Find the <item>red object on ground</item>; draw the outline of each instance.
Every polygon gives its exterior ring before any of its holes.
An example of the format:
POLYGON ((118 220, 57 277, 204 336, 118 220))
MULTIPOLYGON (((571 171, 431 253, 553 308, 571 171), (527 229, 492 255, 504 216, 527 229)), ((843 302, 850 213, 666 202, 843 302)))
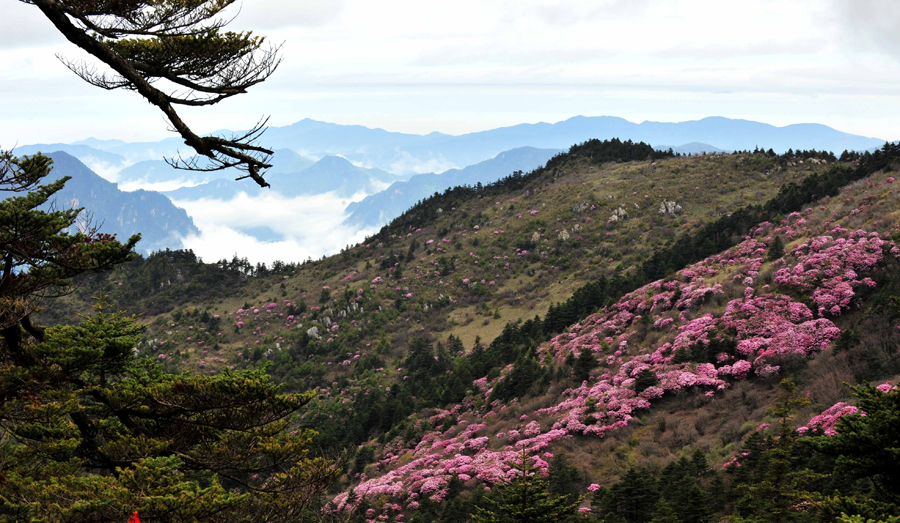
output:
POLYGON ((135 510, 134 515, 134 516, 129 518, 128 523, 140 523, 139 516, 138 518, 138 514, 135 510))

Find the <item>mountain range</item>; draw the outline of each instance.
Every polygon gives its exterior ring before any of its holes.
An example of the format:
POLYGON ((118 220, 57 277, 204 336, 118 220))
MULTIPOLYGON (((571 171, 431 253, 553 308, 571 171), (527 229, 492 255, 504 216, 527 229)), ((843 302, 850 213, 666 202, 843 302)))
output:
POLYGON ((844 150, 865 150, 883 145, 885 140, 848 134, 820 124, 797 124, 781 127, 745 120, 714 117, 675 123, 647 121, 637 124, 618 117, 604 116, 591 117, 578 116, 556 123, 523 124, 455 136, 436 132, 425 135, 398 133, 358 126, 347 126, 306 119, 288 126, 269 128, 263 140, 272 147, 289 147, 299 152, 339 154, 352 161, 394 172, 417 172, 441 170, 425 166, 463 167, 491 158, 503 151, 523 146, 562 149, 593 138, 601 139, 618 138, 657 144, 685 144, 700 142, 725 151, 753 149, 757 147, 771 148, 780 153, 792 149, 824 149, 839 153, 844 150))
MULTIPOLYGON (((392 132, 355 125, 342 125, 306 119, 287 126, 269 128, 261 142, 275 151, 267 177, 274 192, 287 197, 308 196, 329 193, 341 198, 363 199, 347 206, 344 225, 360 228, 384 225, 421 199, 454 186, 491 183, 515 171, 528 171, 539 167, 557 153, 592 138, 611 138, 647 142, 659 149, 673 149, 676 153, 693 154, 762 148, 776 150, 867 150, 883 145, 883 140, 844 133, 823 125, 801 124, 778 127, 757 122, 716 117, 677 123, 646 122, 636 123, 610 116, 589 117, 579 116, 555 123, 524 124, 455 136, 436 132, 424 135, 392 132)), ((252 182, 233 180, 240 174, 232 170, 217 172, 194 172, 174 169, 163 160, 177 155, 183 144, 179 138, 172 137, 156 142, 127 143, 121 140, 86 139, 69 144, 38 144, 16 148, 16 154, 58 151, 79 159, 84 166, 129 190, 141 188, 165 190, 164 194, 175 200, 230 200, 242 192, 254 197, 262 192, 252 182)), ((146 227, 146 248, 178 247, 182 244, 169 231, 173 210, 156 233, 153 226, 146 227)), ((243 232, 263 243, 273 241, 276 236, 252 229, 243 232)), ((156 223, 157 216, 131 217, 132 222, 156 223)), ((185 232, 194 227, 186 222, 174 228, 185 232)), ((156 193, 140 193, 144 199, 156 193)), ((231 131, 218 131, 225 136, 231 131)), ((118 212, 112 220, 120 220, 118 212)))
POLYGON ((373 193, 381 190, 398 180, 407 179, 378 169, 367 169, 356 166, 344 158, 335 156, 326 156, 314 163, 289 150, 278 150, 273 158, 273 168, 268 171, 266 178, 271 185, 270 189, 263 189, 253 183, 222 178, 191 187, 184 187, 164 193, 176 200, 219 199, 230 199, 242 192, 255 196, 265 190, 270 190, 289 197, 320 194, 333 192, 338 196, 346 198, 361 192, 373 193), (283 162, 278 159, 291 158, 291 162, 283 162))
MULTIPOLYGON (((121 183, 155 183, 179 181, 191 184, 201 184, 209 180, 222 178, 233 179, 238 177, 242 174, 233 168, 217 171, 192 171, 173 167, 164 160, 143 160, 120 170, 116 180, 121 183)), ((316 162, 289 149, 279 149, 274 151, 270 162, 273 166, 266 172, 269 177, 282 174, 295 173, 307 168, 316 162)), ((201 158, 199 165, 204 165, 201 158)))
POLYGON ((549 159, 564 151, 557 149, 539 149, 531 147, 522 147, 503 152, 493 158, 462 169, 452 169, 438 174, 432 173, 416 175, 405 181, 398 181, 383 191, 370 195, 358 202, 351 203, 347 208, 348 217, 346 223, 363 227, 383 225, 400 215, 419 201, 436 193, 442 192, 449 187, 485 185, 493 182, 516 171, 530 171, 544 165, 549 159))
POLYGON ((59 208, 84 207, 101 232, 118 235, 123 240, 137 233, 142 233, 142 239, 138 246, 139 250, 147 253, 168 248, 182 248, 181 238, 199 232, 192 220, 183 209, 176 207, 168 198, 156 192, 140 190, 132 192, 121 191, 115 183, 109 182, 92 171, 76 158, 62 150, 47 154, 54 160, 52 171, 47 178, 48 182, 66 176, 71 177, 62 190, 56 193, 49 203, 59 208))
MULTIPOLYGON (((399 174, 417 174, 465 167, 494 157, 501 152, 524 146, 561 149, 593 138, 644 141, 660 148, 669 148, 686 153, 749 150, 760 147, 780 153, 792 149, 830 150, 838 154, 844 150, 863 151, 881 147, 885 140, 850 134, 819 124, 794 124, 781 127, 747 120, 713 117, 681 122, 649 122, 635 123, 613 116, 576 116, 560 122, 524 124, 458 135, 435 132, 424 135, 394 132, 356 125, 343 125, 307 119, 286 126, 270 127, 262 137, 262 143, 274 150, 289 149, 307 158, 317 159, 328 155, 345 157, 356 165, 399 174)), ((69 144, 47 144, 18 147, 18 153, 30 154, 37 151, 65 150, 93 168, 96 162, 107 166, 121 165, 128 179, 159 176, 168 179, 178 178, 159 164, 150 164, 128 168, 141 162, 175 156, 186 148, 179 138, 171 137, 157 142, 126 143, 120 140, 102 140, 90 138, 69 144)), ((232 131, 222 130, 213 134, 229 135, 232 131)))

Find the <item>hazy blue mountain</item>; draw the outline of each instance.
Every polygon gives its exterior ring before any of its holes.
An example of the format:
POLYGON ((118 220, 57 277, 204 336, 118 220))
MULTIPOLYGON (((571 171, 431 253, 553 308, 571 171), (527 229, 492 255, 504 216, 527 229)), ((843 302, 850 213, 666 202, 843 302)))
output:
POLYGON ((90 137, 73 143, 73 145, 86 145, 93 148, 101 150, 108 151, 113 148, 128 144, 124 140, 115 139, 103 140, 90 137))
POLYGON ((696 155, 697 154, 727 152, 722 149, 704 143, 696 142, 692 142, 678 146, 662 145, 654 145, 654 148, 658 150, 665 151, 671 148, 675 153, 696 155))
POLYGON ((563 148, 593 138, 605 139, 615 137, 654 144, 683 144, 699 142, 724 150, 753 149, 758 146, 782 152, 788 149, 827 149, 839 152, 845 149, 862 150, 882 145, 883 140, 844 133, 820 124, 798 124, 781 127, 750 121, 715 117, 676 123, 646 122, 635 124, 621 118, 605 116, 593 117, 578 116, 558 123, 523 124, 456 136, 439 133, 424 135, 397 133, 357 126, 345 126, 306 119, 288 126, 270 128, 265 137, 266 143, 276 147, 289 147, 295 150, 320 151, 342 155, 353 161, 360 162, 393 172, 410 172, 425 165, 469 165, 491 158, 500 152, 527 145, 542 148, 563 148))
POLYGON ((55 143, 53 144, 36 144, 17 147, 13 152, 18 155, 32 155, 39 152, 48 153, 52 151, 62 151, 77 158, 83 163, 92 165, 103 164, 112 168, 118 167, 126 163, 126 159, 122 156, 87 145, 78 143, 74 144, 67 144, 55 143))
POLYGON ((383 189, 399 177, 378 169, 367 169, 356 166, 346 159, 338 156, 326 156, 308 168, 298 173, 275 173, 267 174, 267 181, 279 192, 288 196, 318 194, 334 191, 338 196, 347 197, 360 192, 370 193, 383 189))
POLYGON ((149 252, 167 248, 182 248, 182 243, 179 237, 198 232, 192 220, 183 209, 177 207, 162 194, 149 191, 124 192, 118 189, 117 184, 107 181, 92 171, 74 156, 62 151, 47 154, 54 160, 54 167, 47 180, 56 180, 63 176, 72 177, 51 201, 59 208, 83 207, 92 216, 94 224, 100 224, 100 232, 115 234, 123 240, 138 232, 142 233, 142 239, 138 246, 139 251, 149 252))
POLYGON ((338 196, 349 197, 360 192, 371 193, 379 191, 396 181, 406 179, 377 169, 367 169, 358 167, 342 157, 327 156, 304 169, 291 172, 273 167, 266 175, 266 179, 271 185, 271 189, 262 189, 257 185, 246 180, 218 179, 192 187, 186 187, 163 193, 175 200, 195 200, 204 198, 230 200, 242 192, 252 196, 268 190, 289 197, 335 192, 338 196))
POLYGON ((438 174, 433 173, 416 175, 405 181, 396 182, 386 189, 349 205, 346 211, 350 214, 345 223, 361 226, 376 226, 384 224, 401 214, 420 200, 450 187, 464 185, 488 184, 510 174, 515 171, 530 171, 545 164, 550 158, 563 151, 559 149, 539 149, 531 147, 522 147, 501 153, 492 159, 461 169, 454 169, 438 174))
MULTIPOLYGON (((124 183, 141 181, 145 183, 154 183, 180 181, 190 184, 202 183, 212 178, 219 179, 237 178, 241 174, 235 169, 229 169, 214 172, 192 171, 181 169, 176 169, 163 160, 146 160, 134 164, 119 171, 118 178, 119 182, 124 183)), ((267 177, 277 174, 295 173, 312 166, 314 162, 289 149, 279 149, 274 151, 271 161, 272 167, 267 172, 267 177)), ((203 159, 199 164, 203 166, 203 159)))
MULTIPOLYGON (((701 143, 725 151, 763 148, 783 152, 789 149, 828 149, 838 154, 846 149, 863 151, 883 145, 884 140, 843 133, 827 126, 816 124, 798 124, 781 127, 745 120, 714 117, 676 123, 652 122, 633 123, 618 117, 603 116, 591 117, 578 116, 556 123, 523 124, 456 136, 436 132, 425 135, 391 132, 382 129, 353 125, 342 125, 306 119, 287 126, 269 128, 260 141, 272 149, 290 149, 307 157, 341 156, 356 164, 399 174, 434 172, 471 165, 492 158, 503 151, 525 146, 562 149, 592 138, 605 139, 616 137, 625 140, 644 141, 652 145, 701 143)), ((159 142, 121 143, 115 140, 84 139, 79 145, 118 155, 130 163, 161 159, 191 152, 177 136, 159 142)), ((159 164, 147 164, 133 170, 140 175, 140 169, 162 169, 159 164)), ((214 134, 229 135, 230 131, 220 131, 214 134)))
POLYGON ((186 146, 183 139, 179 137, 171 137, 155 142, 146 142, 124 143, 113 145, 111 140, 109 146, 104 145, 104 150, 117 154, 126 158, 130 164, 146 160, 161 160, 178 156, 179 151, 185 156, 193 156, 194 150, 186 146))

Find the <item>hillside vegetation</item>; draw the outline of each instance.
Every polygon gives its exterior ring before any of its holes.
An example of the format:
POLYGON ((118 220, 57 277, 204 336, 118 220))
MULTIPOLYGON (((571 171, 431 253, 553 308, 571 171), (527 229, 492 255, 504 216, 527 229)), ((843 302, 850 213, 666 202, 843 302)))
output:
MULTIPOLYGON (((149 328, 137 350, 168 370, 206 373, 262 365, 289 390, 316 389, 318 395, 294 424, 320 432, 314 444, 328 453, 349 452, 346 472, 335 489, 334 508, 370 520, 405 512, 417 520, 465 521, 492 485, 501 484, 523 447, 551 481, 550 490, 574 497, 591 492, 582 505, 608 521, 646 521, 675 509, 625 510, 616 499, 633 489, 647 496, 649 507, 679 503, 687 491, 706 512, 679 509, 677 521, 703 521, 741 509, 739 484, 765 485, 768 464, 748 466, 755 476, 738 475, 740 459, 777 449, 775 426, 788 426, 792 414, 766 414, 777 401, 787 406, 794 391, 775 387, 784 376, 792 376, 812 403, 796 414, 803 420, 853 396, 842 384, 894 378, 898 371, 897 247, 900 206, 890 173, 899 153, 894 146, 862 157, 811 152, 781 155, 761 151, 676 158, 641 144, 593 141, 578 145, 532 173, 516 173, 488 186, 458 187, 422 201, 366 242, 317 262, 254 267, 240 259, 205 265, 187 252, 163 252, 122 266, 110 274, 83 278, 80 291, 46 314, 60 322, 85 308, 86 298, 99 288, 121 307, 143 314, 149 328)), ((832 494, 839 486, 818 482, 817 492, 832 494)))

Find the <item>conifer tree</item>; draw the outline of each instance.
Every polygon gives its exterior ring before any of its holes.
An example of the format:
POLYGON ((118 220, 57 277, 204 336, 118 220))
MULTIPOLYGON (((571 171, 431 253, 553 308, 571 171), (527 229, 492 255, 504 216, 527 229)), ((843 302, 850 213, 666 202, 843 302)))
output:
POLYGON ((138 235, 123 244, 90 228, 85 232, 69 233, 81 209, 39 211, 67 180, 41 185, 51 163, 38 156, 22 160, 6 154, 0 164, 0 189, 27 193, 0 201, 0 248, 5 270, 0 285, 0 315, 3 319, 0 362, 0 521, 125 521, 135 510, 147 521, 302 521, 337 472, 329 461, 309 457, 307 448, 315 432, 289 430, 292 415, 309 401, 313 394, 283 394, 262 369, 205 376, 171 375, 151 361, 137 357, 142 327, 124 313, 110 313, 101 298, 97 313, 76 325, 41 328, 29 319, 45 298, 68 291, 75 276, 106 269, 131 258, 138 235))
POLYGON ((796 386, 791 378, 787 378, 781 382, 778 396, 774 408, 769 411, 779 419, 778 438, 766 452, 768 459, 766 473, 758 483, 744 487, 746 494, 738 503, 739 511, 744 518, 736 521, 747 522, 768 522, 777 523, 815 520, 814 515, 809 511, 816 496, 807 490, 807 486, 817 479, 818 475, 808 469, 795 470, 795 449, 799 436, 793 424, 793 413, 797 408, 809 404, 808 400, 796 393, 796 386))
POLYGON ((881 501, 900 506, 900 425, 900 390, 884 385, 880 389, 867 384, 851 387, 859 399, 858 407, 865 415, 841 416, 835 428, 837 433, 832 436, 821 436, 805 439, 821 452, 836 457, 836 472, 853 479, 865 479, 871 482, 881 501))
POLYGON ((573 373, 576 382, 580 383, 588 379, 591 371, 595 368, 599 366, 597 359, 594 355, 593 350, 589 348, 583 348, 579 354, 578 359, 574 362, 573 373))
POLYGON ((783 257, 785 253, 784 248, 785 248, 784 243, 780 236, 775 236, 770 246, 767 255, 767 260, 772 261, 779 259, 783 257))
POLYGON ((548 492, 548 482, 541 477, 538 468, 531 464, 532 459, 523 448, 517 461, 508 463, 513 469, 514 478, 498 486, 499 496, 484 498, 490 508, 479 507, 471 519, 476 523, 565 523, 576 515, 581 499, 571 503, 565 495, 554 495, 548 492))

